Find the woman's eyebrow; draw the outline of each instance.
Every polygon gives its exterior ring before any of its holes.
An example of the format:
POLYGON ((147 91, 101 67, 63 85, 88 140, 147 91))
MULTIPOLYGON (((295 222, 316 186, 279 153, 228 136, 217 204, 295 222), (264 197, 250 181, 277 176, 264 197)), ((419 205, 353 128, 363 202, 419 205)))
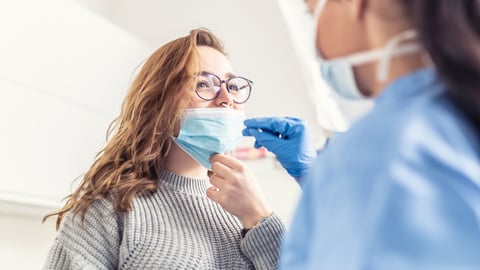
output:
MULTIPOLYGON (((238 76, 233 73, 229 72, 228 72, 224 74, 224 77, 229 79, 230 78, 236 77, 238 76)), ((208 71, 204 70, 199 73, 203 75, 208 74, 212 74, 217 76, 220 77, 222 77, 213 72, 208 71)))
POLYGON ((232 78, 237 76, 236 75, 230 72, 228 72, 224 75, 228 78, 232 78))

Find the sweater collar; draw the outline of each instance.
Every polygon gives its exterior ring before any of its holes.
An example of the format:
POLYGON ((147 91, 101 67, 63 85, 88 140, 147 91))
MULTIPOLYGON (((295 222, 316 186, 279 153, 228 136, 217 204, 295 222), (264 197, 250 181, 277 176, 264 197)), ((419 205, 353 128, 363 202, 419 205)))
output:
POLYGON ((206 196, 206 191, 210 185, 207 179, 201 179, 193 178, 182 176, 166 170, 162 170, 160 173, 160 179, 159 181, 161 185, 166 185, 175 190, 185 193, 192 194, 201 195, 206 196))

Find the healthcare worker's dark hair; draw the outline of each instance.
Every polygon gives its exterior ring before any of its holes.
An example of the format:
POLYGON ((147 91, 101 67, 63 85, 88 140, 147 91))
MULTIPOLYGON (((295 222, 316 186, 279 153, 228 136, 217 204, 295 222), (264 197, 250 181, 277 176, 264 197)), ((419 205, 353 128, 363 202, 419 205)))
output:
POLYGON ((448 93, 450 97, 460 110, 464 112, 476 129, 478 137, 480 138, 480 0, 401 0, 405 5, 419 34, 421 41, 428 52, 440 75, 448 87, 448 93))

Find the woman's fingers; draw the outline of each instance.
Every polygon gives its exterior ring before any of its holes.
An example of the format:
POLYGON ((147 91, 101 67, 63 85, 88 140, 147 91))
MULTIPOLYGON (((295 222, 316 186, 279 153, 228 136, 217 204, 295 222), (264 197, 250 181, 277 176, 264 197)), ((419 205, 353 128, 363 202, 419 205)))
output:
POLYGON ((221 193, 220 195, 219 190, 216 186, 212 186, 207 189, 207 197, 216 202, 220 204, 220 199, 221 193))
POLYGON ((214 173, 214 174, 211 175, 209 179, 211 184, 218 189, 225 189, 226 183, 224 178, 214 173))
POLYGON ((225 155, 221 154, 215 154, 210 158, 210 162, 213 164, 218 162, 229 168, 233 170, 241 170, 243 167, 243 163, 240 161, 230 156, 225 155))
POLYGON ((213 186, 207 190, 207 196, 218 203, 224 206, 228 198, 235 200, 238 195, 245 193, 246 196, 249 192, 242 185, 245 180, 242 181, 242 177, 243 165, 237 160, 225 155, 218 154, 211 157, 212 164, 211 173, 208 173, 210 182, 213 186), (237 167, 242 171, 235 171, 237 167))
POLYGON ((210 177, 210 182, 214 185, 221 189, 228 187, 232 187, 239 184, 241 180, 244 173, 244 168, 243 164, 239 161, 231 157, 219 154, 212 156, 211 160, 212 162, 212 169, 211 169, 213 173, 210 177))
POLYGON ((255 225, 259 218, 272 212, 255 178, 248 168, 239 160, 229 156, 218 154, 212 156, 210 160, 212 163, 212 173, 209 174, 210 182, 213 186, 207 189, 207 196, 220 205, 227 211, 239 218, 245 226, 251 226, 255 225))

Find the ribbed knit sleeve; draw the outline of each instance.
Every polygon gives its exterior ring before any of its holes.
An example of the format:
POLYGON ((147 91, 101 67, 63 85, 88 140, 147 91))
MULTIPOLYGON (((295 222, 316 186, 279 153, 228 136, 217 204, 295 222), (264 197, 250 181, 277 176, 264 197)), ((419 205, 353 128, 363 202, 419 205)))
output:
POLYGON ((122 229, 120 219, 115 213, 111 203, 106 200, 101 200, 94 203, 87 211, 83 221, 80 215, 73 216, 71 212, 66 215, 61 225, 60 229, 48 255, 47 260, 43 269, 117 269, 121 236, 122 229))
POLYGON ((283 235, 284 235, 286 229, 284 224, 280 217, 274 213, 273 215, 266 219, 266 220, 249 231, 241 241, 241 247, 242 251, 251 261, 254 265, 256 269, 277 269, 279 262, 279 252, 283 235))

